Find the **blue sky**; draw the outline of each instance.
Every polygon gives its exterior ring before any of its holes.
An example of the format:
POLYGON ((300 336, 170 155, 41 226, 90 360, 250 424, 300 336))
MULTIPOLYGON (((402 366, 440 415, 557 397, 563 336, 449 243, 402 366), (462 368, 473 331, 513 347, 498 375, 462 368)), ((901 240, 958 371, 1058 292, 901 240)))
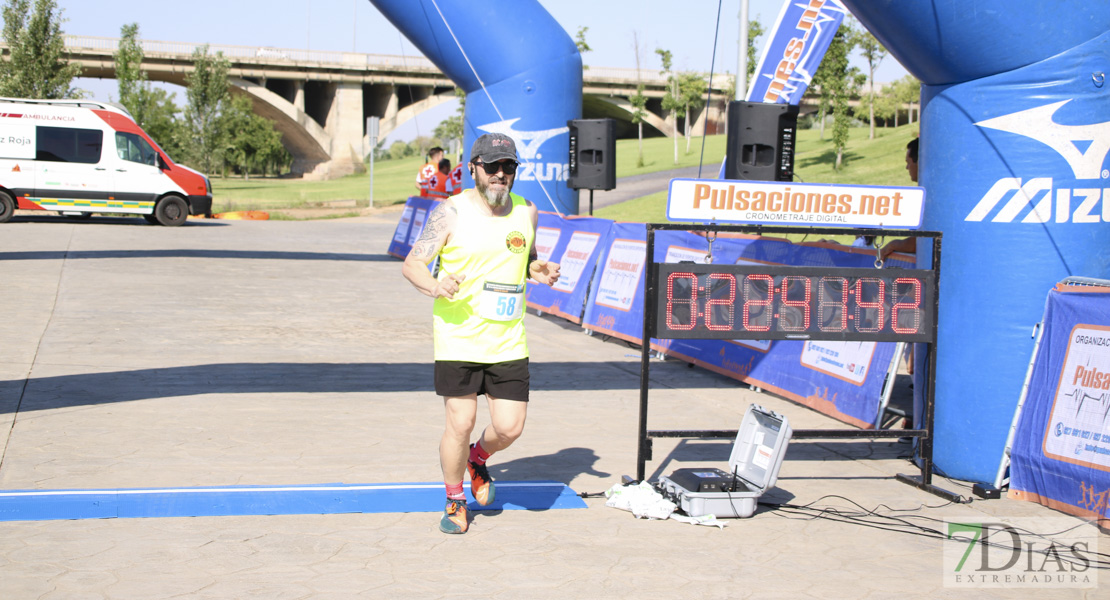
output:
MULTIPOLYGON (((132 0, 56 0, 63 11, 65 34, 118 38, 121 25, 138 22, 142 38, 151 40, 406 55, 418 53, 368 0, 193 0, 189 3, 139 2, 132 0)), ((676 4, 682 9, 676 14, 674 1, 539 0, 572 37, 580 27, 587 27, 586 40, 593 50, 583 56, 585 64, 598 67, 636 67, 633 32, 639 37, 642 68, 661 69, 655 48, 671 50, 676 69, 708 71, 713 57, 713 42, 718 3, 702 0, 676 4)), ((723 0, 715 71, 736 71, 740 0, 723 0)), ((454 102, 426 112, 395 134, 392 139, 410 139, 418 132, 428 134, 440 120, 454 113, 454 102)), ((749 0, 749 19, 761 21, 769 31, 784 0, 749 0)), ((96 99, 107 100, 116 95, 116 82, 85 79, 77 83, 96 99)), ((889 55, 881 64, 875 78, 881 82, 902 78, 906 71, 889 55)), ((184 93, 178 93, 177 104, 184 105, 184 93)))

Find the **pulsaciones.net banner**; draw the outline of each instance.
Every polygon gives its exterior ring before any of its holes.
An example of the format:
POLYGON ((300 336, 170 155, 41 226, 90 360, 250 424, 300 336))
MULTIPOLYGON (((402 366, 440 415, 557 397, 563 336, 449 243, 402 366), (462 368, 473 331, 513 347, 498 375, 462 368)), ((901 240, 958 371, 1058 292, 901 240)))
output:
POLYGON ((669 188, 667 218, 672 221, 778 225, 863 227, 870 228, 916 229, 921 226, 925 196, 924 189, 919 187, 813 184, 784 182, 687 179, 672 179, 669 188))

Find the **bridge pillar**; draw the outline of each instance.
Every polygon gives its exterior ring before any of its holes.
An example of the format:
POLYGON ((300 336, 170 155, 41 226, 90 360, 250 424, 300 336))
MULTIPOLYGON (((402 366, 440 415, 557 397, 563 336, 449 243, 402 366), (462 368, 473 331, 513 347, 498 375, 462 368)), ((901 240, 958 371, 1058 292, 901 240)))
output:
MULTIPOLYGON (((334 179, 354 173, 365 173, 365 166, 362 161, 364 120, 363 115, 363 88, 361 82, 339 82, 330 86, 332 94, 324 124, 324 129, 331 139, 331 146, 329 150, 330 160, 316 165, 311 171, 304 173, 304 179, 334 179)), ((303 97, 302 90, 298 90, 298 97, 303 97)))
POLYGON ((388 100, 381 120, 389 122, 394 121, 397 117, 399 110, 399 98, 397 88, 395 85, 390 85, 388 91, 388 100))
POLYGON ((292 102, 295 108, 296 108, 303 112, 305 109, 304 81, 300 80, 295 80, 294 82, 295 88, 294 97, 292 102))

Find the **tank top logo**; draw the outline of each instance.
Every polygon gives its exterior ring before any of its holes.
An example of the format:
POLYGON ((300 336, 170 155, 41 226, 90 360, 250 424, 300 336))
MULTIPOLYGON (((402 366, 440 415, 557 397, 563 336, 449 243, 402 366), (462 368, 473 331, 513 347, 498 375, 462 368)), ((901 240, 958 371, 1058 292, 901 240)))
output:
POLYGON ((518 254, 526 251, 526 241, 522 233, 513 230, 506 238, 506 247, 512 252, 518 254))

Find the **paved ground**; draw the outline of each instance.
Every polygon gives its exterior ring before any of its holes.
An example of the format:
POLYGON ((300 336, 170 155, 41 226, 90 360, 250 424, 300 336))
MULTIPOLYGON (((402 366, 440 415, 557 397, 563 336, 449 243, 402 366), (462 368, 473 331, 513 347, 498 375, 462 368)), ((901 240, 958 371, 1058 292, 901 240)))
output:
MULTIPOLYGON (((398 214, 387 211, 371 218, 310 222, 195 222, 175 230, 147 225, 139 219, 26 219, 0 226, 0 281, 5 309, 0 324, 0 488, 6 490, 437 481, 442 409, 431 388, 430 302, 402 280, 399 262, 384 254, 398 214)), ((722 529, 639 519, 589 497, 587 509, 478 513, 466 536, 448 537, 437 531, 438 513, 417 513, 0 522, 0 594, 1 598, 677 598, 1024 598, 1032 591, 943 587, 942 540, 830 520, 803 518, 769 506, 722 529)), ((527 430, 518 444, 491 460, 491 472, 498 481, 557 480, 579 492, 600 493, 634 472, 640 352, 626 344, 600 340, 559 319, 529 315, 534 390, 527 430)), ((852 502, 941 530, 939 520, 1062 516, 1036 505, 1003 499, 952 505, 893 480, 895 473, 911 471, 907 446, 896 443, 799 441, 791 445, 771 501, 853 509, 852 502)), ((824 416, 701 370, 668 360, 652 366, 652 428, 736 428, 749 403, 757 402, 786 414, 797 428, 838 427, 824 416)), ((682 466, 722 466, 731 445, 716 441, 657 441, 650 479, 682 466)), ((1103 591, 1042 588, 1035 593, 1044 598, 1107 598, 1103 591)), ((942 486, 968 494, 960 483, 940 480, 942 486)))

